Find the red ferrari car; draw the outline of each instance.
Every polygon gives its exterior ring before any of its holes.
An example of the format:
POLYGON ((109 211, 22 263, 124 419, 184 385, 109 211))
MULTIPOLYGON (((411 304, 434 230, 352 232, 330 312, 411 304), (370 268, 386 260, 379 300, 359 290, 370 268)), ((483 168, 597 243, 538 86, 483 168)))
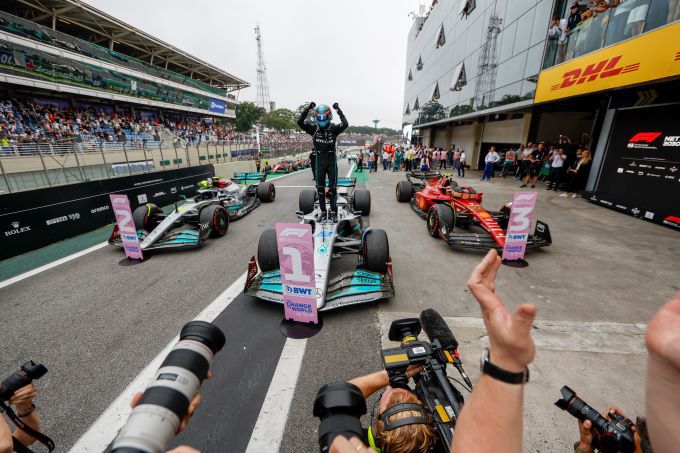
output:
MULTIPOLYGON (((438 172, 426 172, 414 171, 406 174, 407 181, 400 181, 396 187, 396 197, 399 202, 409 202, 414 211, 421 217, 427 220, 427 228, 430 235, 447 241, 450 246, 457 249, 484 249, 495 248, 500 251, 504 248, 511 203, 505 203, 500 211, 488 211, 482 207, 482 195, 469 186, 459 186, 453 179, 438 172)), ((527 249, 547 246, 552 243, 548 225, 537 220, 534 234, 528 236, 527 249)))
POLYGON ((275 165, 272 171, 274 173, 289 173, 297 170, 297 163, 289 160, 284 160, 282 161, 281 161, 275 165))

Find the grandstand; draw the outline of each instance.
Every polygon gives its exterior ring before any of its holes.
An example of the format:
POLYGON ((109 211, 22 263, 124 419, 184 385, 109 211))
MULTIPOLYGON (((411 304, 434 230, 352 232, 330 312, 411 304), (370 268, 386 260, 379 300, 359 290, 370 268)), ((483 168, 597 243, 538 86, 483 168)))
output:
POLYGON ((121 102, 155 108, 154 110, 169 109, 220 118, 234 118, 234 109, 238 102, 230 92, 249 86, 247 82, 224 71, 86 4, 73 0, 3 0, 0 7, 0 82, 26 89, 42 90, 121 102))
POLYGON ((202 164, 240 158, 255 150, 253 137, 231 131, 238 102, 235 93, 250 83, 78 0, 1 0, 0 5, 0 193, 110 177, 121 174, 119 166, 125 167, 123 174, 202 164))

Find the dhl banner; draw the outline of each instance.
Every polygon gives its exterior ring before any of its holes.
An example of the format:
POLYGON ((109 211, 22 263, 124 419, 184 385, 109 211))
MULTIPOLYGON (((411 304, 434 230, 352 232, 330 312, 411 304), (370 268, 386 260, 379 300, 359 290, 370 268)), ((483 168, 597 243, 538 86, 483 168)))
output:
POLYGON ((680 75, 680 23, 675 23, 630 40, 569 61, 540 73, 535 98, 536 103, 548 101, 646 82, 680 75))

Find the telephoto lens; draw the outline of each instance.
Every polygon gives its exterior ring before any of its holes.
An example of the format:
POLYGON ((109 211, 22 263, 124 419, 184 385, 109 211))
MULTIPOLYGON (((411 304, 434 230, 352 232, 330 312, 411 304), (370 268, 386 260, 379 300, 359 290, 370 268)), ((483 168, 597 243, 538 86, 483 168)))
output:
POLYGON ((590 406, 583 400, 577 396, 573 390, 567 386, 563 386, 560 390, 562 398, 555 402, 556 406, 566 411, 581 421, 590 420, 594 428, 602 431, 606 431, 608 420, 601 416, 599 412, 590 406))
POLYGON ((111 451, 119 453, 160 453, 165 451, 175 435, 182 420, 187 413, 191 401, 197 393, 208 372, 215 354, 222 349, 226 341, 224 334, 216 325, 202 321, 191 321, 182 328, 179 341, 165 359, 125 424, 112 444, 111 451))
POLYGON ((0 383, 0 401, 8 401, 17 390, 29 384, 34 380, 39 379, 47 373, 48 371, 44 365, 35 363, 31 360, 23 364, 20 369, 9 376, 0 383))
POLYGON ((313 415, 320 419, 319 436, 320 452, 327 453, 334 439, 339 435, 343 435, 348 438, 355 437, 362 438, 363 432, 359 418, 367 412, 365 399, 358 386, 344 382, 324 385, 318 392, 314 402, 313 415))

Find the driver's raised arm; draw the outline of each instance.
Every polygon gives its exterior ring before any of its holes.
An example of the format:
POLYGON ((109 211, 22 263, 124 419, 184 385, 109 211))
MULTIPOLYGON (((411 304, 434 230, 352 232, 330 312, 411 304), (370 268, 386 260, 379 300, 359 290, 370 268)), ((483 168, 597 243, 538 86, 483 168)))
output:
POLYGON ((344 114, 340 108, 337 102, 333 106, 337 112, 342 124, 337 125, 334 125, 334 131, 336 135, 338 135, 344 131, 349 125, 347 120, 344 114))
POLYGON ((312 136, 316 131, 316 127, 306 123, 305 121, 308 115, 310 110, 315 107, 315 102, 310 102, 301 113, 297 121, 298 126, 304 131, 312 136))

